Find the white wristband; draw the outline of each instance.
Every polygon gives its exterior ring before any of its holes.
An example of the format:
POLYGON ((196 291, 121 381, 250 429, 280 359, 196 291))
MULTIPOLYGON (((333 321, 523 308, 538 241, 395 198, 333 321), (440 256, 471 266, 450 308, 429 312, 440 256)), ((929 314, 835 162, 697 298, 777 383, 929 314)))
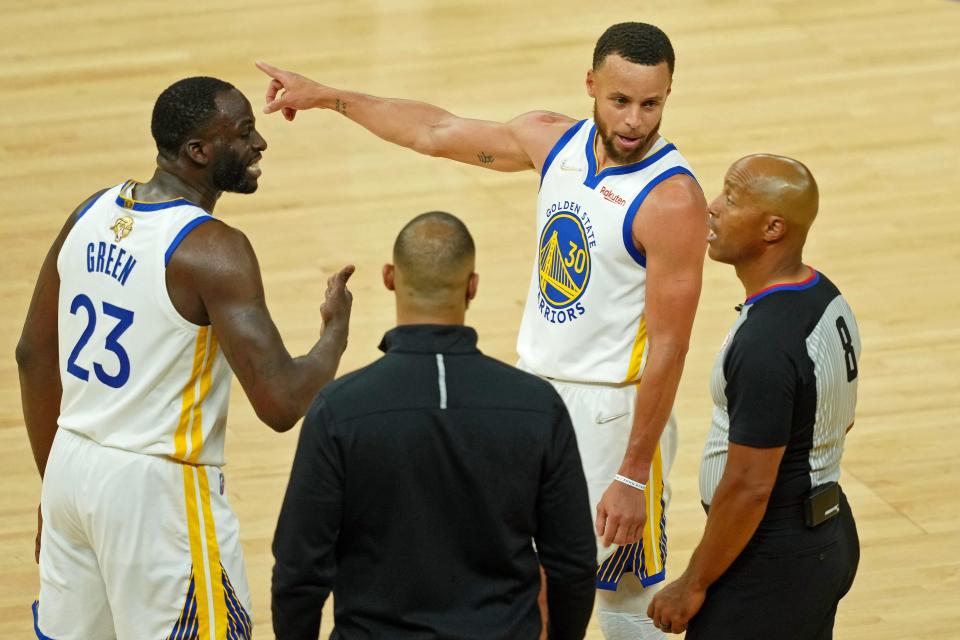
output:
POLYGON ((615 474, 614 480, 622 483, 639 490, 644 491, 646 488, 646 484, 636 481, 620 474, 615 474))

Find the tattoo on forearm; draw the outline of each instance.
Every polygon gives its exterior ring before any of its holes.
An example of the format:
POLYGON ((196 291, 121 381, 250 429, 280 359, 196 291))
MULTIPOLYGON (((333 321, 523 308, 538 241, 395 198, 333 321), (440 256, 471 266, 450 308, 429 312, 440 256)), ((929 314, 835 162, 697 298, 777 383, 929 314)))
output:
POLYGON ((487 155, 482 151, 477 154, 477 156, 480 162, 484 164, 490 164, 494 162, 494 157, 491 155, 487 155))
POLYGON ((347 109, 347 104, 339 99, 336 100, 335 110, 341 114, 346 115, 347 109))

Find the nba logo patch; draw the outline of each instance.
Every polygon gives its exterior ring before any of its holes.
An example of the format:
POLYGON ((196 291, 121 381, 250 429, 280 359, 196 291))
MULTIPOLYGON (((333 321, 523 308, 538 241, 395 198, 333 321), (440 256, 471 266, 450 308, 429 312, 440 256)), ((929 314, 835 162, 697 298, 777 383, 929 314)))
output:
POLYGON ((219 474, 219 492, 222 497, 224 495, 225 487, 225 480, 224 475, 221 471, 219 474))
POLYGON ((547 304, 558 310, 571 306, 581 298, 588 284, 590 272, 590 260, 589 245, 583 224, 578 216, 568 211, 562 211, 552 216, 544 228, 540 238, 539 261, 539 284, 540 292, 547 304))

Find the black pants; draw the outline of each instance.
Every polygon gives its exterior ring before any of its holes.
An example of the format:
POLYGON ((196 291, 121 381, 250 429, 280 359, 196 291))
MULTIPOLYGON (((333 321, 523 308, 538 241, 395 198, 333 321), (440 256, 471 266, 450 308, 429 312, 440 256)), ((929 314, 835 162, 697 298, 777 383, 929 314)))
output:
POLYGON ((768 514, 759 530, 727 571, 708 589, 704 605, 688 626, 686 640, 827 640, 831 639, 838 602, 851 588, 859 561, 859 541, 853 516, 845 496, 841 493, 839 515, 815 528, 804 527, 801 510, 787 508, 782 515, 768 514))

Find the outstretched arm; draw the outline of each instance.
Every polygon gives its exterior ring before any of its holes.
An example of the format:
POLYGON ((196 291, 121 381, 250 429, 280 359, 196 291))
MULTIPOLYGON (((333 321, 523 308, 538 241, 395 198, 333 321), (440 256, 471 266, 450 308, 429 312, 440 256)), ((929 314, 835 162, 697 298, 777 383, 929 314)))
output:
MULTIPOLYGON (((662 433, 671 411, 682 372, 700 292, 707 231, 705 199, 696 182, 685 174, 667 179, 653 190, 641 206, 633 225, 633 242, 646 256, 646 293, 644 314, 647 336, 647 360, 637 390, 635 415, 628 445, 619 473, 638 482, 648 483, 651 464, 662 433)), ((597 530, 605 544, 628 544, 639 540, 646 520, 644 491, 613 481, 598 505, 597 530)))
POLYGON ((307 354, 297 357, 289 354, 267 309, 258 261, 250 243, 241 232, 218 221, 210 221, 197 227, 182 242, 168 265, 168 285, 174 298, 176 287, 195 296, 201 318, 187 318, 202 323, 204 318, 212 325, 223 352, 260 419, 276 431, 285 431, 293 427, 304 414, 320 389, 333 378, 346 345, 352 296, 345 284, 355 269, 349 265, 328 280, 325 300, 320 310, 323 322, 322 335, 307 354))
POLYGON ((271 78, 266 95, 265 113, 281 111, 286 119, 293 120, 297 111, 315 108, 335 110, 387 141, 430 156, 447 158, 474 165, 507 172, 531 169, 540 170, 552 146, 575 121, 567 116, 543 111, 528 112, 505 123, 462 118, 438 107, 423 102, 379 97, 327 87, 299 74, 280 69, 263 62, 256 62, 257 66, 271 78))

